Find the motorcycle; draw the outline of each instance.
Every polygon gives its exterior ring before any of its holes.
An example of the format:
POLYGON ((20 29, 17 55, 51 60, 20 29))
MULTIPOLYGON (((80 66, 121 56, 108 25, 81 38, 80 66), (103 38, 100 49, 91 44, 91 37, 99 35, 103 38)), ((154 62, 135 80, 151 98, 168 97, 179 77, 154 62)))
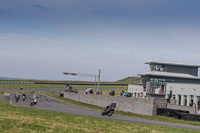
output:
POLYGON ((102 113, 101 112, 102 116, 106 115, 111 116, 115 111, 117 109, 112 106, 110 105, 105 108, 104 109, 102 113))
POLYGON ((26 95, 23 95, 22 98, 23 101, 25 101, 26 97, 26 95))
POLYGON ((18 102, 20 95, 19 94, 15 94, 16 103, 17 102, 18 102))
POLYGON ((30 106, 34 106, 36 104, 37 106, 37 99, 32 99, 30 105, 30 106))

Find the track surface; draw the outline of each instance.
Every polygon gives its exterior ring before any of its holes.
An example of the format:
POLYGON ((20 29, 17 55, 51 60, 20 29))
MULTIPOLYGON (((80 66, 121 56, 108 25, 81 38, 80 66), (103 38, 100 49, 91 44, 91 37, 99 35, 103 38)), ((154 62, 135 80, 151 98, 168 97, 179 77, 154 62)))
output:
MULTIPOLYGON (((14 97, 14 93, 11 93, 10 96, 10 103, 16 106, 26 107, 30 108, 34 108, 51 111, 61 112, 70 114, 87 116, 96 117, 106 119, 122 121, 132 122, 144 124, 156 125, 167 126, 171 127, 188 129, 199 130, 200 132, 200 126, 188 125, 165 122, 150 120, 143 119, 130 117, 122 116, 113 114, 111 117, 105 116, 101 116, 101 113, 102 112, 89 109, 82 107, 77 106, 60 101, 43 95, 39 95, 39 101, 37 105, 31 106, 30 105, 31 98, 32 96, 31 94, 27 94, 27 97, 25 101, 22 101, 21 96, 20 99, 18 102, 16 102, 14 97)), ((7 100, 9 99, 3 96, 0 96, 0 99, 7 100)))

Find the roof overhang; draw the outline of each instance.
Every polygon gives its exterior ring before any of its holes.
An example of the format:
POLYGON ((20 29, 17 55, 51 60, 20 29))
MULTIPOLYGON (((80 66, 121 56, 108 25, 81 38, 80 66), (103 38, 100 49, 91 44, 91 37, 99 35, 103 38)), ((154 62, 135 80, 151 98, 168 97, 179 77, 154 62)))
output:
POLYGON ((150 62, 146 62, 145 64, 156 64, 165 65, 169 65, 182 66, 195 67, 200 67, 199 65, 193 65, 185 63, 172 62, 158 61, 154 61, 150 62))
POLYGON ((165 77, 180 78, 189 79, 193 79, 200 80, 200 78, 199 77, 188 74, 177 73, 163 72, 155 71, 151 71, 149 72, 144 73, 140 74, 137 75, 141 76, 152 76, 165 77))

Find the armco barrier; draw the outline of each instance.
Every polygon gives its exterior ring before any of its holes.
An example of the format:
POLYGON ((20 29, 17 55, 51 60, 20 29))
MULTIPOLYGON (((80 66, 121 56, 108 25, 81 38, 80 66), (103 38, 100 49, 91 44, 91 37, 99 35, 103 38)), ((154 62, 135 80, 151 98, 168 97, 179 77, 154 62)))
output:
POLYGON ((184 120, 196 121, 200 121, 200 115, 196 114, 193 114, 181 113, 181 119, 184 120))
POLYGON ((89 104, 96 105, 102 107, 106 107, 106 106, 114 101, 116 101, 117 105, 117 110, 121 111, 128 112, 136 114, 149 115, 156 115, 157 111, 157 108, 166 108, 167 102, 167 100, 165 99, 160 99, 152 98, 146 97, 148 98, 142 98, 134 97, 134 98, 118 96, 100 95, 86 94, 80 93, 76 93, 64 92, 64 98, 66 98, 77 101, 89 104))
POLYGON ((165 116, 169 117, 173 117, 177 119, 187 120, 192 121, 200 121, 200 115, 196 114, 190 114, 189 111, 182 110, 176 109, 161 108, 157 108, 157 115, 165 116))
POLYGON ((187 106, 178 105, 172 104, 167 104, 167 108, 171 109, 175 109, 182 110, 189 111, 190 114, 195 114, 195 107, 187 106))
POLYGON ((181 115, 182 113, 187 114, 189 114, 189 111, 187 111, 176 109, 161 108, 157 108, 157 115, 165 116, 169 117, 173 117, 177 119, 181 119, 181 115))

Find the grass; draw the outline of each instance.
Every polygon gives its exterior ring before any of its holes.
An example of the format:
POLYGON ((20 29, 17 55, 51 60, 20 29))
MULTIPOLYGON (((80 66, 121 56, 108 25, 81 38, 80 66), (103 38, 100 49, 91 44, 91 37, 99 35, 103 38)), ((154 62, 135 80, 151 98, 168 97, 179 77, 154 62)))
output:
POLYGON ((47 89, 54 88, 64 88, 64 85, 59 85, 45 84, 0 84, 0 88, 11 89, 20 89, 22 85, 23 89, 38 89, 49 88, 47 89))
MULTIPOLYGON (((26 91, 26 89, 52 89, 57 88, 65 90, 64 89, 64 85, 60 85, 44 84, 0 84, 0 88, 11 89, 19 89, 20 93, 22 91, 26 91), (23 90, 20 90, 21 86, 23 87, 23 90)), ((110 90, 113 90, 114 88, 118 88, 118 90, 115 90, 115 94, 118 95, 120 95, 120 92, 123 90, 127 92, 128 88, 127 86, 101 86, 100 90, 101 90, 103 94, 107 94, 108 95, 110 90), (106 87, 109 90, 105 90, 106 87)), ((76 89, 83 88, 94 88, 94 86, 88 85, 73 85, 73 88, 78 88, 76 89)), ((3 94, 3 92, 13 92, 8 90, 6 91, 1 91, 0 89, 0 94, 3 94)), ((84 93, 85 90, 79 90, 78 89, 79 93, 84 93)), ((96 91, 95 92, 96 94, 96 91)))
MULTIPOLYGON (((124 112, 120 111, 116 111, 115 114, 126 116, 132 117, 145 119, 152 120, 161 121, 175 123, 186 124, 191 125, 195 125, 200 126, 200 122, 196 121, 188 121, 177 119, 171 117, 159 116, 158 115, 154 116, 139 115, 131 113, 124 112)), ((58 99, 65 102, 79 106, 85 107, 91 109, 101 111, 103 110, 103 108, 98 106, 88 104, 80 102, 65 98, 58 96, 60 95, 54 94, 45 94, 47 95, 54 98, 58 99)))
MULTIPOLYGON (((100 83, 100 89, 109 88, 109 89, 118 88, 128 88, 128 86, 123 86, 111 85, 113 86, 105 85, 101 85, 100 83)), ((72 85, 73 88, 95 88, 95 86, 93 85, 72 85)), ((96 87, 97 89, 97 86, 96 87)))
MULTIPOLYGON (((22 85, 23 89, 42 89, 46 88, 44 89, 60 88, 64 89, 64 85, 60 85, 46 84, 0 84, 0 88, 15 89, 20 89, 22 85)), ((128 88, 128 86, 108 86, 104 85, 99 87, 102 89, 107 88, 113 89, 114 88, 128 88)), ((93 88, 96 86, 92 85, 72 85, 73 88, 93 88)))
POLYGON ((125 122, 103 119, 90 117, 86 116, 82 116, 66 114, 57 112, 49 111, 34 109, 19 107, 10 105, 8 102, 2 101, 0 99, 0 132, 3 133, 9 133, 13 132, 18 133, 30 132, 39 133, 47 133, 45 132, 54 133, 60 133, 64 132, 69 133, 83 133, 90 132, 94 133, 98 132, 105 133, 111 132, 109 133, 126 133, 130 132, 143 133, 156 133, 160 132, 165 133, 178 133, 182 132, 193 133, 198 133, 199 131, 184 129, 175 128, 162 126, 149 125, 134 123, 125 122))
POLYGON ((141 84, 142 83, 142 79, 139 77, 126 77, 126 78, 116 81, 116 83, 121 83, 134 84, 141 84))
MULTIPOLYGON (((4 92, 9 92, 7 93, 14 92, 21 92, 22 94, 23 90, 21 91, 22 90, 17 91, 9 90, 0 90, 0 94, 4 94, 4 92)), ((31 91, 23 91, 26 93, 31 93, 31 91)), ((35 93, 40 93, 37 91, 35 91, 35 93)))

